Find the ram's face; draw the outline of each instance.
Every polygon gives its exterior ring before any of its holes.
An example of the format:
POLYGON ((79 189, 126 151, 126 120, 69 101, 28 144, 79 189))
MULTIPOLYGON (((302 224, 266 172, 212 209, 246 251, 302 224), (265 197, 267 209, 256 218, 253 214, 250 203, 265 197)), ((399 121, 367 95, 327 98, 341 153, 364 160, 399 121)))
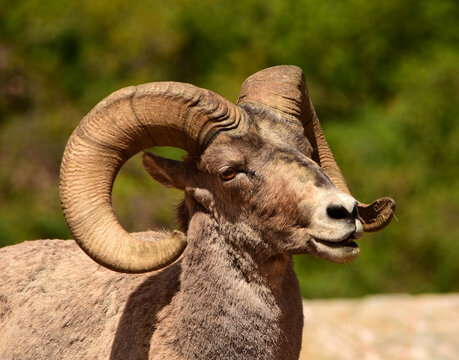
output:
POLYGON ((264 242, 256 245, 267 252, 294 254, 295 253, 308 253, 335 262, 347 262, 355 258, 360 250, 353 240, 360 237, 363 232, 357 209, 357 201, 352 197, 337 190, 322 168, 311 159, 312 148, 309 142, 302 134, 268 120, 257 121, 246 136, 235 139, 223 134, 216 138, 203 155, 198 167, 201 173, 199 182, 210 184, 206 187, 212 195, 213 202, 212 207, 215 215, 251 231, 257 231, 264 242))

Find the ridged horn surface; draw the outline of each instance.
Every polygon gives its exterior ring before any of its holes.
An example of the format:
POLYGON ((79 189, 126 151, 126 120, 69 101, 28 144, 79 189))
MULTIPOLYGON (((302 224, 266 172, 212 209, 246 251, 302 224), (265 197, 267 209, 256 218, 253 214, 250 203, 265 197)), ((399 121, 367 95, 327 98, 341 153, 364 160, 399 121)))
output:
POLYGON ((79 124, 69 139, 63 157, 60 176, 60 194, 64 215, 73 237, 88 255, 102 265, 117 271, 134 273, 145 272, 161 268, 169 264, 179 257, 186 245, 186 236, 177 230, 159 241, 145 241, 135 238, 123 229, 114 213, 111 202, 112 187, 116 176, 122 165, 132 156, 143 149, 158 145, 179 147, 193 154, 200 154, 219 131, 228 131, 236 135, 242 135, 246 130, 246 124, 243 112, 236 106, 213 92, 187 84, 171 82, 146 84, 122 89, 102 100, 79 124))
MULTIPOLYGON (((246 79, 241 89, 237 105, 243 106, 249 104, 256 107, 263 107, 284 115, 284 119, 290 123, 296 123, 301 124, 305 134, 313 148, 312 158, 322 167, 336 187, 345 193, 350 194, 347 184, 326 140, 306 87, 304 75, 301 69, 295 66, 282 65, 269 68, 260 71, 246 79)), ((395 208, 395 201, 386 197, 378 199, 371 204, 358 203, 359 213, 363 223, 364 231, 376 231, 380 230, 389 224, 394 214, 395 208)))
POLYGON ((283 65, 269 68, 260 71, 247 78, 242 85, 237 104, 242 106, 247 103, 251 104, 260 105, 266 108, 270 108, 282 113, 283 115, 288 117, 288 120, 300 123, 299 120, 303 111, 302 107, 304 102, 305 90, 305 85, 303 73, 300 68, 293 66, 288 66, 283 65))

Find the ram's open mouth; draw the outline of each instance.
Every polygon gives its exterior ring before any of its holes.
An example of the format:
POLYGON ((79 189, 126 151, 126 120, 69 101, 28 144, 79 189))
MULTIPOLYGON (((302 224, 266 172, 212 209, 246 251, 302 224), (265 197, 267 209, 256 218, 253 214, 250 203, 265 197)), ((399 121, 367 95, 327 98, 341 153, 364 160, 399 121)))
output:
POLYGON ((318 242, 322 244, 332 248, 336 248, 345 246, 354 247, 358 247, 357 243, 355 242, 355 238, 353 234, 352 234, 343 240, 337 242, 335 241, 329 241, 318 239, 314 239, 318 242))
POLYGON ((328 260, 332 262, 341 263, 346 263, 351 261, 355 259, 359 254, 360 250, 355 240, 354 234, 352 234, 340 241, 330 241, 314 238, 313 239, 313 243, 315 244, 314 249, 311 254, 320 258, 328 260))

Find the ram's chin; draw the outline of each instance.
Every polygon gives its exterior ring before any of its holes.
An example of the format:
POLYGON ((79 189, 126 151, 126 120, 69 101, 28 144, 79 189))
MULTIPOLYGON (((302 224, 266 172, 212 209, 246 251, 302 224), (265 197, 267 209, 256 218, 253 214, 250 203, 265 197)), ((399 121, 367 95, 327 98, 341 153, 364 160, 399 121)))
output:
POLYGON ((360 251, 359 247, 352 238, 337 242, 334 242, 316 239, 311 237, 308 241, 309 254, 317 257, 323 259, 336 263, 347 263, 355 259, 359 255, 360 251))

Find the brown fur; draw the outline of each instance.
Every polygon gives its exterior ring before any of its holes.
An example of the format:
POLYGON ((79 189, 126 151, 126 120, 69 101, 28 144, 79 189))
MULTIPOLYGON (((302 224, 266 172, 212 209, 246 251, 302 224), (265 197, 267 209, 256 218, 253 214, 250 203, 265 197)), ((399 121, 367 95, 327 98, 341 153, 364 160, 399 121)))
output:
MULTIPOLYGON (((259 263, 250 254, 234 250, 219 234, 219 226, 207 215, 201 213, 193 218, 189 232, 190 244, 180 260, 162 271, 140 275, 120 274, 101 267, 87 257, 73 241, 47 240, 26 243, 0 250, 2 289, 0 293, 0 359, 68 359, 73 358, 96 359, 172 359, 297 359, 301 343, 302 315, 298 283, 294 274, 291 258, 287 256, 275 257, 259 263)), ((233 225, 227 225, 237 241, 243 241, 247 235, 233 225)))

